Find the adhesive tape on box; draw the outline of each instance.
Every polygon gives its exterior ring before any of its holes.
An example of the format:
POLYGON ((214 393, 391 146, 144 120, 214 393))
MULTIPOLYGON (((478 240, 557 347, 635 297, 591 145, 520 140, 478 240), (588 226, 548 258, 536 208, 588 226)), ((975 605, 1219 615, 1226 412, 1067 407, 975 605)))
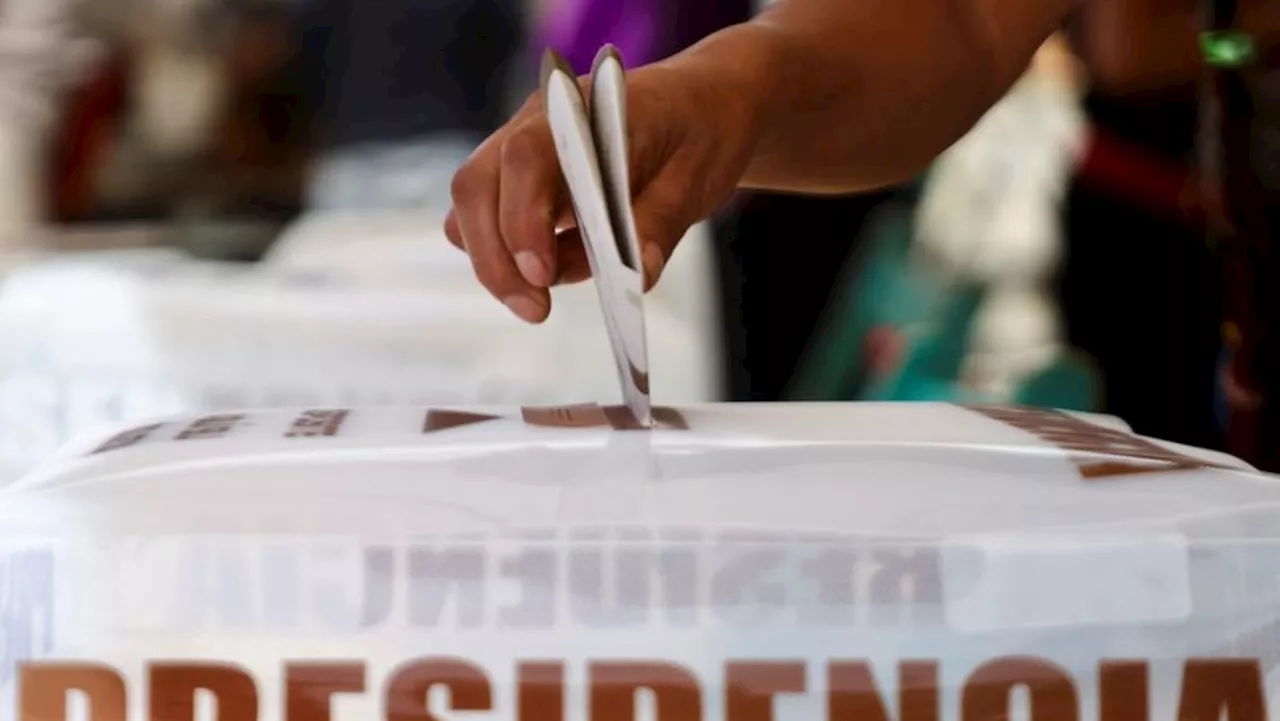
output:
POLYGON ((1187 538, 1175 532, 1159 533, 1146 528, 1140 536, 1127 536, 1109 532, 1023 534, 1016 538, 980 537, 959 542, 943 550, 944 581, 948 587, 967 589, 962 597, 946 600, 946 614, 950 625, 958 631, 975 633, 1001 629, 1058 627, 1175 621, 1186 618, 1192 610, 1187 538))

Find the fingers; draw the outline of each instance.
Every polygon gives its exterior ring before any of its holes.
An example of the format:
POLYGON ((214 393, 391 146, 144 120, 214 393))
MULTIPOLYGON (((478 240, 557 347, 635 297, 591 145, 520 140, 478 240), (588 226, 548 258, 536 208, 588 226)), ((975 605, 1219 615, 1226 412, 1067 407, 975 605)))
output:
POLYGON ((444 230, 446 237, 450 243, 460 250, 465 251, 465 243, 462 237, 460 229, 458 225, 455 211, 451 208, 446 217, 444 224, 444 230))
MULTIPOLYGON (((505 281, 492 284, 484 279, 495 275, 481 271, 482 260, 475 257, 477 252, 502 255, 503 249, 528 289, 537 290, 553 285, 574 284, 592 276, 582 240, 567 202, 563 200, 564 189, 558 185, 534 183, 528 176, 510 180, 504 176, 499 184, 498 234, 501 243, 483 235, 469 245, 461 227, 457 210, 450 210, 443 230, 453 245, 472 254, 481 281, 496 295, 513 286, 509 272, 496 274, 505 281), (530 260, 521 261, 522 254, 535 254, 538 267, 531 269, 530 260)), ((634 212, 641 249, 646 292, 656 285, 675 247, 696 219, 691 215, 685 193, 677 192, 681 186, 659 178, 636 200, 634 212)), ((517 167, 534 154, 518 147, 504 156, 517 167)), ((535 314, 533 323, 546 317, 535 314)))
POLYGON ((563 181, 549 127, 535 95, 508 125, 485 142, 456 173, 451 186, 453 206, 443 228, 450 242, 468 252, 478 278, 484 287, 524 320, 535 323, 544 320, 551 309, 548 290, 562 274, 559 267, 556 222, 565 210, 561 206, 563 181))
POLYGON ((554 223, 560 178, 552 136, 544 120, 540 117, 526 123, 507 138, 500 149, 501 176, 498 217, 498 228, 505 247, 523 278, 531 287, 546 288, 553 284, 558 274, 554 223))
MULTIPOLYGON (((572 229, 572 212, 546 115, 536 94, 510 123, 484 143, 458 171, 452 184, 453 206, 443 228, 450 242, 468 252, 480 283, 527 322, 542 322, 550 311, 550 286, 581 281, 591 276, 579 233, 572 229)), ((651 168, 634 179, 639 194, 633 203, 647 291, 658 282, 674 248, 701 211, 700 201, 710 192, 691 192, 700 190, 700 159, 697 152, 687 158, 672 157, 660 142, 647 151, 636 151, 651 160, 636 167, 651 168)))
POLYGON ((478 280, 515 314, 527 322, 541 323, 550 312, 550 298, 546 289, 529 283, 521 274, 503 239, 498 218, 500 197, 501 168, 492 146, 503 139, 496 135, 480 147, 454 177, 451 189, 453 202, 452 223, 446 222, 446 234, 451 228, 470 257, 478 280))

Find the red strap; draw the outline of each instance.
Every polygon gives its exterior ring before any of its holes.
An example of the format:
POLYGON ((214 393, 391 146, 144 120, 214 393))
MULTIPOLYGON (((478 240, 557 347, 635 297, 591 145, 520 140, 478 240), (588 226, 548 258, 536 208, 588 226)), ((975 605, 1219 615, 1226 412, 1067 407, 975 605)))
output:
POLYGON ((1080 181, 1090 187, 1130 201, 1152 212, 1169 217, 1199 219, 1199 193, 1189 166, 1177 162, 1118 138, 1095 127, 1090 129, 1086 151, 1078 169, 1080 181))

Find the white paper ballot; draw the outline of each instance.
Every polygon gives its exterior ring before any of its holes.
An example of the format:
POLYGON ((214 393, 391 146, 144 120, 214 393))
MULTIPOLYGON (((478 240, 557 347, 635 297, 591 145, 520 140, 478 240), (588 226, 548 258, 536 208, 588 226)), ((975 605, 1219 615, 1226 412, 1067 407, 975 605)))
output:
POLYGON ((644 283, 639 240, 632 211, 626 136, 625 82, 622 62, 616 50, 607 45, 596 58, 591 78, 590 111, 579 88, 575 74, 553 50, 545 54, 542 73, 544 101, 559 162, 566 181, 591 270, 600 298, 623 390, 624 402, 641 426, 651 426, 647 352, 643 308, 644 283))

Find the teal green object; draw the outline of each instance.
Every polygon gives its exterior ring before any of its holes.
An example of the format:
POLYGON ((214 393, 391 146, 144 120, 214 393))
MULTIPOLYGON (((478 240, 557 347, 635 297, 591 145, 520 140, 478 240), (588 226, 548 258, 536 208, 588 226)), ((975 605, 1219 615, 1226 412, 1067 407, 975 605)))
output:
MULTIPOLYGON (((978 283, 946 283, 912 262, 910 251, 914 228, 911 207, 888 208, 871 228, 860 269, 847 275, 787 394, 787 400, 838 401, 859 400, 892 401, 936 401, 960 403, 989 403, 995 401, 966 387, 961 381, 967 347, 977 313, 987 289, 978 283), (876 328, 893 328, 900 342, 898 363, 885 377, 872 377, 865 341, 876 328)), ((1101 382, 1091 363, 1071 353, 1063 353, 1052 363, 1027 377, 1014 392, 1011 402, 1016 405, 1098 412, 1101 382)))
POLYGON ((909 209, 894 207, 885 209, 872 224, 863 259, 856 271, 847 271, 802 362, 801 371, 793 380, 787 396, 791 400, 851 400, 860 392, 869 365, 863 349, 864 341, 877 326, 906 327, 927 318, 939 289, 911 269, 909 254, 913 229, 909 209))
POLYGON ((1013 400, 1016 405, 1084 411, 1100 411, 1098 373, 1092 364, 1083 359, 1070 354, 1064 354, 1058 360, 1027 378, 1016 391, 1013 400))
POLYGON ((917 332, 907 334, 903 360, 897 372, 881 383, 874 383, 860 396, 865 400, 952 400, 964 395, 958 383, 974 318, 984 296, 984 288, 975 285, 953 287, 946 292, 936 292, 926 316, 919 321, 917 332))

